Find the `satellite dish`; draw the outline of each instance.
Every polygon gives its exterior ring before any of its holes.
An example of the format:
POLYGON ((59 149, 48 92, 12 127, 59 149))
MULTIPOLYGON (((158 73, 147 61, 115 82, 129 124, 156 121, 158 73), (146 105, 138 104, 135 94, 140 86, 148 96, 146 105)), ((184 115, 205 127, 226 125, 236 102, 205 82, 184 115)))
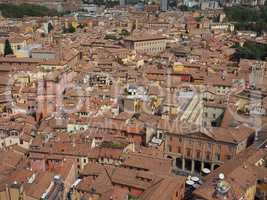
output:
POLYGON ((55 175, 54 178, 54 180, 60 180, 60 175, 55 175))
POLYGON ((225 178, 224 174, 222 173, 219 174, 219 179, 222 180, 225 178))
POLYGON ((188 180, 186 182, 187 185, 193 186, 195 184, 194 181, 188 180))
POLYGON ((202 171, 203 173, 208 174, 211 172, 208 168, 203 168, 202 171))
POLYGON ((199 178, 195 176, 196 177, 192 177, 191 180, 195 182, 198 182, 200 179, 199 178))

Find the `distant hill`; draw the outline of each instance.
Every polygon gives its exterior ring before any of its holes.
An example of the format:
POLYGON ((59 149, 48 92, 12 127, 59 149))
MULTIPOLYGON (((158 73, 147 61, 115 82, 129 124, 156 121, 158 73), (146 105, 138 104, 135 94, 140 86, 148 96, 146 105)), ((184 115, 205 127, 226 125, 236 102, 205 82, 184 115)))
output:
POLYGON ((54 9, 50 9, 44 6, 35 5, 31 4, 22 4, 18 5, 10 4, 0 4, 0 10, 2 14, 4 17, 13 18, 21 18, 25 16, 41 17, 44 16, 52 16, 61 15, 54 9))
POLYGON ((82 0, 0 0, 0 4, 4 4, 8 5, 12 4, 13 5, 24 5, 22 4, 32 5, 43 6, 48 8, 51 10, 56 10, 59 12, 75 11, 79 9, 82 2, 82 0))

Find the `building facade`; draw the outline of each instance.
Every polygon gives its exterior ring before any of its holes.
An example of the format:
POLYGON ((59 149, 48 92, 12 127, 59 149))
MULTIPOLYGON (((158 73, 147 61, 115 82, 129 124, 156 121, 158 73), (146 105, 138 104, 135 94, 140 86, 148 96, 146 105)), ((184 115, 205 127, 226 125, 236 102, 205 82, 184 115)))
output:
MULTIPOLYGON (((216 169, 226 161, 231 159, 240 152, 246 148, 252 135, 252 132, 248 132, 241 138, 237 141, 236 139, 224 138, 222 131, 224 131, 220 128, 214 128, 212 133, 204 133, 204 131, 197 131, 187 134, 178 134, 167 132, 165 132, 165 155, 169 158, 173 159, 173 166, 174 170, 186 172, 193 174, 199 174, 205 168, 212 170, 216 169)), ((233 130, 229 130, 225 130, 225 135, 232 135, 233 130)))
POLYGON ((135 50, 140 53, 156 54, 161 52, 165 51, 166 47, 166 38, 162 36, 146 36, 142 37, 140 36, 138 37, 131 37, 125 38, 124 43, 125 41, 125 46, 129 49, 135 50))

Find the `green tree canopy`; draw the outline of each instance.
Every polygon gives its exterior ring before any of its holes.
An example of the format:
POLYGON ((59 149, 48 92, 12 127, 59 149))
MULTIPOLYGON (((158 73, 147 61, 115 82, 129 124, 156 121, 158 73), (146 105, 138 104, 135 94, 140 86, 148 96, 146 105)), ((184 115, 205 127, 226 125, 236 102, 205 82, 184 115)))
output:
POLYGON ((70 24, 69 31, 71 33, 73 33, 77 30, 72 26, 74 25, 70 24))
POLYGON ((236 53, 233 55, 233 59, 235 60, 244 59, 251 59, 264 60, 267 56, 267 45, 265 44, 255 42, 251 41, 246 41, 242 47, 238 44, 236 44, 232 47, 236 49, 236 53))
POLYGON ((63 33, 74 33, 76 31, 75 26, 74 28, 72 24, 71 23, 67 29, 64 25, 63 29, 63 33))
POLYGON ((256 8, 239 6, 233 7, 228 7, 224 9, 226 15, 228 20, 236 23, 236 26, 237 30, 251 30, 256 32, 260 35, 263 31, 267 31, 267 5, 256 8))
POLYGON ((124 29, 122 29, 120 33, 120 35, 125 36, 129 36, 129 34, 130 34, 128 30, 124 29))
POLYGON ((0 11, 1 11, 3 16, 5 17, 16 18, 21 18, 25 16, 34 16, 38 17, 45 16, 52 16, 61 15, 56 10, 52 10, 46 7, 37 5, 27 4, 16 5, 12 4, 0 4, 0 11))
POLYGON ((48 33, 49 33, 55 28, 53 26, 49 21, 48 26, 48 33))
POLYGON ((8 39, 6 39, 5 44, 4 52, 4 56, 13 54, 13 51, 11 47, 10 43, 8 39))

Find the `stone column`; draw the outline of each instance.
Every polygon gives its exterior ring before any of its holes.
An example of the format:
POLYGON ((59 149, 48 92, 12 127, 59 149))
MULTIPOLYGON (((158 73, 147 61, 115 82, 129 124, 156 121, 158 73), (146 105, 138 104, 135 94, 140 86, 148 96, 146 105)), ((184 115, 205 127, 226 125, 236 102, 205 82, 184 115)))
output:
POLYGON ((195 161, 193 159, 191 162, 191 173, 194 174, 195 170, 195 161))
POLYGON ((204 168, 204 162, 202 160, 201 165, 201 172, 204 168))
POLYGON ((175 171, 177 169, 176 162, 176 158, 174 157, 172 157, 172 166, 175 171))
POLYGON ((182 158, 182 171, 185 171, 185 160, 186 159, 182 158))

